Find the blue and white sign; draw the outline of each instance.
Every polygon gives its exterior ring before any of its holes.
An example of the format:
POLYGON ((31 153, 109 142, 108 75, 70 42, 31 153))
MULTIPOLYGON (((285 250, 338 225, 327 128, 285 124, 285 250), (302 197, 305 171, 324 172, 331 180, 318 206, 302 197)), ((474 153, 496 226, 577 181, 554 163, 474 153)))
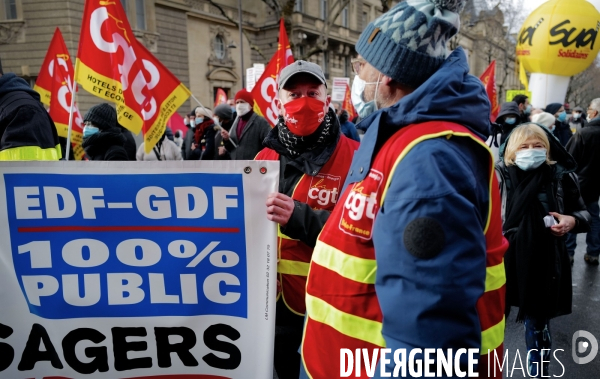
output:
POLYGON ((140 378, 150 375, 168 375, 203 374, 197 378, 267 378, 272 376, 273 331, 276 270, 276 228, 266 217, 265 201, 268 194, 278 188, 278 162, 237 161, 202 164, 187 162, 144 163, 132 162, 70 162, 0 163, 0 301, 0 354, 13 352, 10 362, 0 359, 0 377, 23 378, 54 376, 70 378, 140 378))

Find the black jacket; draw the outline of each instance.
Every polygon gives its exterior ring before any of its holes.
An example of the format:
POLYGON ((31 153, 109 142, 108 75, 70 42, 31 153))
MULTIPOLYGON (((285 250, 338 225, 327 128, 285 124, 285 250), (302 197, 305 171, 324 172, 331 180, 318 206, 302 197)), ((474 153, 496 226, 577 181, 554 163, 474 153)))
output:
MULTIPOLYGON (((277 126, 270 131, 264 142, 265 146, 277 152, 280 156, 279 192, 291 197, 297 184, 304 175, 314 176, 318 174, 323 166, 327 163, 334 152, 341 136, 341 131, 337 117, 331 112, 333 123, 332 129, 335 134, 332 138, 332 143, 323 146, 306 152, 295 158, 290 158, 284 146, 278 139, 278 130, 277 126)), ((295 208, 286 226, 281 228, 282 233, 292 238, 300 240, 313 248, 318 237, 331 212, 324 210, 314 210, 305 203, 295 201, 295 208)))
MULTIPOLYGON (((590 216, 580 195, 577 179, 573 173, 577 166, 574 160, 561 145, 559 141, 547 132, 550 142, 551 158, 558 162, 552 166, 552 177, 548 187, 540 188, 538 198, 546 213, 552 211, 560 214, 573 216, 577 224, 571 233, 584 233, 589 231, 590 216)), ((552 292, 553 298, 557 299, 557 304, 554 313, 544 316, 550 318, 571 313, 572 293, 572 288, 570 264, 564 238, 552 236, 555 240, 554 246, 555 252, 548 252, 548 258, 554 260, 555 277, 558 282, 554 286, 545 289, 552 292)), ((511 196, 515 186, 510 182, 507 168, 503 162, 505 145, 500 147, 500 161, 495 165, 499 180, 502 202, 502 217, 504 221, 504 212, 507 201, 511 196)), ((517 293, 507 291, 507 307, 518 305, 517 293)), ((516 277, 515 273, 508 271, 516 268, 508 263, 505 267, 507 271, 507 277, 516 277)), ((514 261, 514 257, 508 256, 514 248, 508 251, 505 260, 514 261)), ((508 239, 509 234, 516 230, 503 230, 508 239)), ((535 266, 541 262, 533 262, 535 266)))
POLYGON ((189 160, 196 159, 198 158, 194 158, 193 159, 191 146, 194 141, 195 128, 190 128, 192 127, 188 126, 188 129, 184 137, 183 142, 181 147, 182 153, 182 158, 185 160, 189 160))
POLYGON ((600 117, 590 121, 586 127, 575 133, 567 145, 567 150, 573 157, 577 163, 578 167, 576 171, 581 189, 582 197, 586 204, 591 202, 598 201, 600 197, 600 117))
POLYGON ((137 145, 134 137, 132 133, 128 130, 120 125, 118 125, 121 131, 125 138, 124 147, 127 153, 128 159, 128 160, 132 161, 136 161, 137 145))
POLYGON ((563 146, 566 146, 572 135, 571 128, 570 130, 570 126, 568 123, 564 123, 557 120, 555 124, 554 135, 556 136, 563 146))
POLYGON ((252 113, 242 132, 241 137, 237 136, 237 126, 239 118, 232 124, 230 131, 230 140, 225 141, 224 142, 224 146, 230 154, 232 160, 253 160, 258 153, 262 150, 264 140, 271 129, 269 123, 262 117, 254 113, 252 113), (231 141, 232 139, 237 146, 238 147, 234 147, 231 141))
POLYGON ((26 81, 11 73, 0 76, 0 151, 30 146, 36 146, 42 149, 56 149, 56 160, 61 157, 58 135, 54 124, 48 113, 40 102, 39 94, 31 89, 26 81))
POLYGON ((115 127, 108 130, 104 130, 85 139, 82 145, 89 159, 89 160, 100 161, 127 161, 129 160, 127 152, 124 146, 126 142, 126 138, 119 128, 115 127))

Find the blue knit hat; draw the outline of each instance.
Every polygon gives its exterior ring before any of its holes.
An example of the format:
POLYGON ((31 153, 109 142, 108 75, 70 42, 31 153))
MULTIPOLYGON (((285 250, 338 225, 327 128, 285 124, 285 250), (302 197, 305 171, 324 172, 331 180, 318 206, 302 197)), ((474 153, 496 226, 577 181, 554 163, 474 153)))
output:
POLYGON ((362 33, 356 45, 356 51, 368 62, 383 74, 393 79, 397 82, 413 87, 418 87, 436 72, 445 60, 448 54, 446 47, 447 41, 457 33, 460 25, 459 13, 465 5, 465 0, 408 0, 399 3, 387 12, 369 24, 362 33))

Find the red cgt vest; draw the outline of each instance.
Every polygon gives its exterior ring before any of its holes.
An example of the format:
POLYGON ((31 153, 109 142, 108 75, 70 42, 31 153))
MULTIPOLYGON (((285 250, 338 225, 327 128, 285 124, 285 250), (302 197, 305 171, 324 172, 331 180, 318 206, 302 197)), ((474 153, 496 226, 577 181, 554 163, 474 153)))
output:
MULTIPOLYGON (((486 145, 466 128, 456 124, 444 122, 430 122, 404 127, 387 141, 375 158, 370 171, 365 179, 348 187, 340 199, 340 206, 335 208, 324 228, 315 247, 307 281, 306 296, 307 314, 301 351, 304 368, 311 379, 327 379, 339 376, 340 349, 371 349, 385 347, 385 341, 382 335, 382 315, 375 290, 376 266, 375 254, 371 234, 376 214, 384 201, 390 181, 398 164, 415 145, 424 140, 442 137, 470 138, 489 151, 486 145)), ((482 333, 479 368, 479 377, 486 378, 488 354, 495 351, 501 363, 503 357, 505 284, 505 275, 503 257, 508 245, 502 234, 500 211, 500 200, 492 156, 490 151, 489 176, 490 203, 486 228, 481 232, 485 234, 487 247, 485 291, 477 304, 482 333)), ((503 374, 497 370, 496 377, 501 378, 503 374)), ((489 377, 495 377, 492 368, 489 377)), ((362 377, 367 377, 363 367, 362 377)), ((493 353, 490 362, 495 362, 493 353)))
MULTIPOLYGON (((341 135, 335 150, 327 162, 316 176, 303 175, 297 183, 293 191, 292 199, 308 204, 312 209, 331 211, 337 202, 348 172, 354 152, 358 147, 358 143, 341 135)), ((293 313, 303 316, 306 310, 305 303, 305 294, 306 280, 313 249, 303 242, 289 237, 282 233, 278 226, 278 255, 279 259, 278 268, 279 280, 281 284, 281 292, 277 295, 282 297, 285 304, 293 313)), ((271 149, 265 148, 256 156, 255 160, 279 160, 279 154, 271 149)))

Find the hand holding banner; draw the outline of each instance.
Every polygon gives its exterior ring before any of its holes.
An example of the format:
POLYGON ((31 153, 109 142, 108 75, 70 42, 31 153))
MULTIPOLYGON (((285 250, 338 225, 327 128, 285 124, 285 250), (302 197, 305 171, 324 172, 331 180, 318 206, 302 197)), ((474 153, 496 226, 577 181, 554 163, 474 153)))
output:
POLYGON ((116 103, 119 123, 136 134, 143 130, 146 152, 149 153, 164 133, 168 119, 189 97, 190 91, 135 38, 120 1, 87 0, 85 4, 76 68, 76 80, 87 91, 105 100, 116 103))

